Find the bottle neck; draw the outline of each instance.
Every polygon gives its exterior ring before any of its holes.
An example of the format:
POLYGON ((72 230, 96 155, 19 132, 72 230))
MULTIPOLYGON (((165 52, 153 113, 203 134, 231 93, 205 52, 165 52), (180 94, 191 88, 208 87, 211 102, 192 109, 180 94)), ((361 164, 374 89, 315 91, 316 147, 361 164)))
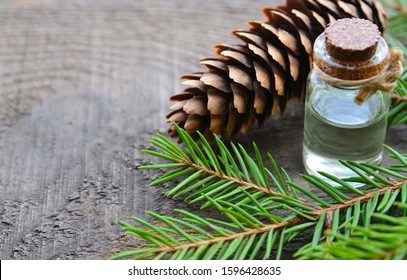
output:
POLYGON ((352 84, 363 84, 364 81, 372 79, 382 71, 386 66, 388 62, 389 49, 384 39, 380 37, 376 53, 368 60, 363 62, 351 63, 343 61, 339 61, 330 56, 325 47, 325 35, 323 32, 316 40, 314 44, 314 67, 323 74, 320 75, 322 79, 327 79, 329 78, 337 80, 349 81, 352 84))
POLYGON ((397 48, 389 49, 383 38, 379 39, 379 46, 374 56, 369 61, 355 65, 344 64, 334 60, 325 51, 323 47, 324 36, 321 34, 314 45, 314 69, 321 80, 328 84, 339 87, 360 87, 359 92, 355 99, 356 104, 361 105, 378 91, 385 93, 391 93, 397 85, 397 79, 401 76, 403 69, 402 65, 400 61, 403 56, 403 52, 397 48), (360 78, 355 80, 355 77, 360 78))

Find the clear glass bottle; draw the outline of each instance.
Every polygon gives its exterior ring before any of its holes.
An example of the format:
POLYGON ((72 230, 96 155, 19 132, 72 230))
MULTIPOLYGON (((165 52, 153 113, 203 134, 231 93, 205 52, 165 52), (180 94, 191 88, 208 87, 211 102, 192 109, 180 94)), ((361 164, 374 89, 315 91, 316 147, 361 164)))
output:
MULTIPOLYGON (((323 171, 341 178, 346 178, 356 176, 353 172, 341 164, 338 160, 349 160, 377 164, 381 163, 387 124, 387 116, 390 104, 389 96, 379 90, 359 105, 355 100, 361 89, 370 81, 380 74, 387 62, 389 49, 384 39, 378 34, 376 42, 367 43, 369 50, 355 47, 355 42, 363 41, 366 31, 364 26, 361 32, 356 31, 360 22, 354 23, 346 28, 337 28, 335 32, 327 33, 328 29, 318 37, 314 44, 314 66, 309 75, 305 108, 303 154, 303 162, 308 173, 316 175, 327 181, 331 181, 317 172, 323 171), (341 47, 337 46, 335 42, 329 40, 329 35, 340 41, 341 47), (346 48, 346 40, 350 40, 350 46, 346 48), (338 34, 342 31, 346 34, 338 34)), ((356 182, 353 186, 359 186, 356 182)))

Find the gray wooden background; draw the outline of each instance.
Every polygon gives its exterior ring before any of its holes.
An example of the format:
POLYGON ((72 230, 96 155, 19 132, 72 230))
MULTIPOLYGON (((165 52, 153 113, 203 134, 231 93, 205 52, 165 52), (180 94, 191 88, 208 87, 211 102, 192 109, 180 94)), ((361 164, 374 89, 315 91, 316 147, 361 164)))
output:
MULTIPOLYGON (((120 249, 130 248, 136 242, 125 234, 117 224, 118 219, 128 220, 133 215, 144 217, 146 209, 169 215, 173 208, 188 207, 181 201, 176 201, 163 197, 165 187, 150 188, 149 181, 161 173, 134 169, 137 165, 155 163, 156 159, 141 154, 138 149, 151 147, 148 142, 157 132, 166 133, 165 115, 169 112, 169 96, 183 90, 178 76, 203 69, 196 63, 200 59, 214 55, 213 44, 239 42, 228 33, 233 29, 245 28, 248 20, 264 20, 260 8, 284 1, 260 0, 253 1, 235 0, 131 0, 99 1, 15 0, 0 2, 0 259, 107 259, 120 249)), ((255 141, 263 151, 271 152, 296 180, 300 180, 296 174, 304 171, 301 161, 302 121, 302 106, 294 105, 285 119, 269 121, 263 129, 256 129, 248 136, 240 136, 237 140, 250 150, 251 142, 255 141)), ((406 152, 406 127, 391 128, 387 142, 398 150, 406 152)))

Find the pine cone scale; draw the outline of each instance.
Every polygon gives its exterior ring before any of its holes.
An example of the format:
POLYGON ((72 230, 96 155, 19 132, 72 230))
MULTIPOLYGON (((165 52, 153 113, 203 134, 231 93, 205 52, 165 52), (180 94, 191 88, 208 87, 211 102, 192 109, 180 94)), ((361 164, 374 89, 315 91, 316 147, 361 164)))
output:
POLYGON ((230 65, 228 66, 229 72, 229 76, 234 82, 243 86, 250 91, 253 90, 252 81, 251 76, 248 75, 246 71, 243 70, 239 67, 234 65, 230 65))
POLYGON ((246 91, 245 88, 236 83, 232 83, 231 86, 233 94, 233 106, 238 110, 236 111, 240 114, 242 114, 246 113, 247 109, 248 99, 248 93, 244 92, 246 91))
POLYGON ((207 93, 208 98, 207 107, 207 108, 212 115, 225 115, 228 110, 228 106, 229 102, 228 98, 226 98, 225 93, 222 92, 215 89, 209 89, 207 93))

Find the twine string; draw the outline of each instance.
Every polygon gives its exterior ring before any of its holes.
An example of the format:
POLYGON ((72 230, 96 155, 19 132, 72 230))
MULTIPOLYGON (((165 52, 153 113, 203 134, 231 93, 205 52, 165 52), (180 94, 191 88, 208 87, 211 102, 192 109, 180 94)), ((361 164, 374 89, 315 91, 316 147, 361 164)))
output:
POLYGON ((360 90, 355 98, 355 102, 359 105, 363 104, 366 101, 378 91, 391 94, 394 90, 397 85, 397 79, 401 76, 403 71, 403 67, 401 61, 403 53, 400 49, 392 47, 390 50, 389 58, 387 64, 383 70, 376 75, 371 78, 363 80, 344 80, 333 77, 325 73, 316 67, 319 77, 323 80, 332 85, 340 87, 343 86, 361 86, 360 90))

